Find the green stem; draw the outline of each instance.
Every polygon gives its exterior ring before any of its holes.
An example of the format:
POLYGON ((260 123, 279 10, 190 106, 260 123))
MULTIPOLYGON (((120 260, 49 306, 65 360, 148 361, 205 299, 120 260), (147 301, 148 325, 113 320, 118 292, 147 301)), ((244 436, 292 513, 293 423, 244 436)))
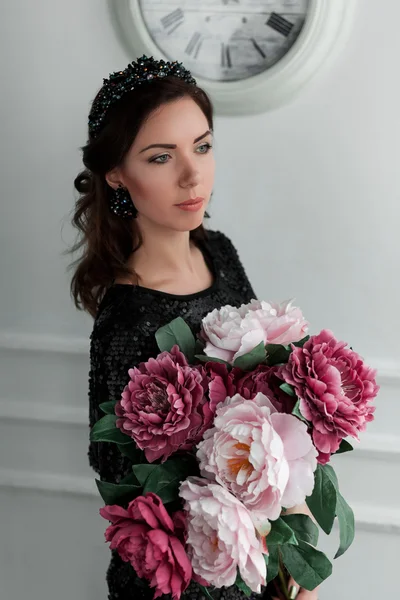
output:
POLYGON ((285 600, 290 600, 289 597, 289 593, 287 588, 287 584, 280 557, 279 558, 279 567, 278 574, 282 589, 282 593, 284 594, 285 600))

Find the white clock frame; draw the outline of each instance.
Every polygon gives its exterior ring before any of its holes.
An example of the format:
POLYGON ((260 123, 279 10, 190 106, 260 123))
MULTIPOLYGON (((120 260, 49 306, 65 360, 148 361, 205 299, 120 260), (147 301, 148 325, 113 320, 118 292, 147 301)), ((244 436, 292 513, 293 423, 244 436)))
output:
MULTIPOLYGON (((353 17, 356 0, 310 0, 309 11, 304 25, 295 43, 290 49, 275 65, 260 73, 244 79, 235 81, 213 81, 204 79, 193 73, 198 85, 209 94, 214 106, 216 114, 227 115, 248 115, 261 113, 284 104, 296 96, 307 82, 315 75, 321 66, 341 49, 348 36, 353 17)), ((119 36, 132 61, 143 54, 159 59, 170 60, 155 43, 149 33, 143 18, 138 0, 108 0, 111 13, 119 36)), ((182 61, 185 67, 184 58, 177 56, 174 60, 182 61)))

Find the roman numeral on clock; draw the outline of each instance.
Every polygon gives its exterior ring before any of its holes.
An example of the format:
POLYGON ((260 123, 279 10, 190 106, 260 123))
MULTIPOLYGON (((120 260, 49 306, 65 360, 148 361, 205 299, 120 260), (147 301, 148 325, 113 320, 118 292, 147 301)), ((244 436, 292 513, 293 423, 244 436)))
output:
POLYGON ((181 8, 178 8, 167 15, 161 19, 161 23, 166 30, 169 35, 183 23, 184 19, 184 14, 181 8))
POLYGON ((266 58, 266 56, 263 50, 262 49, 259 45, 254 38, 251 38, 251 42, 252 42, 255 48, 263 58, 266 58))
POLYGON ((277 13, 273 12, 270 17, 266 23, 266 25, 270 27, 279 33, 286 37, 289 35, 294 25, 294 24, 289 21, 281 15, 277 13))
POLYGON ((231 58, 229 44, 225 45, 223 42, 221 45, 221 66, 230 68, 232 67, 232 63, 231 58))
POLYGON ((197 58, 200 49, 203 42, 203 39, 201 33, 197 32, 195 32, 189 42, 185 49, 185 53, 189 55, 193 55, 194 58, 197 58))

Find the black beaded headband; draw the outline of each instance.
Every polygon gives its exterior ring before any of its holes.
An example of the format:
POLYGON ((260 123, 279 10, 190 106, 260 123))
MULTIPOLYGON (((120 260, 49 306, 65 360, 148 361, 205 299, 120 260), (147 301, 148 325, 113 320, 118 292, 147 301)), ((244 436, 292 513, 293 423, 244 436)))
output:
POLYGON ((190 72, 185 68, 181 62, 170 62, 162 60, 157 61, 152 56, 149 58, 145 55, 132 62, 122 71, 118 71, 111 74, 109 79, 103 79, 103 85, 96 97, 92 105, 88 123, 89 129, 89 134, 92 139, 98 135, 101 129, 106 114, 110 106, 119 100, 123 94, 136 88, 144 83, 151 83, 153 80, 162 78, 171 75, 184 79, 187 83, 196 84, 196 80, 192 76, 190 72))

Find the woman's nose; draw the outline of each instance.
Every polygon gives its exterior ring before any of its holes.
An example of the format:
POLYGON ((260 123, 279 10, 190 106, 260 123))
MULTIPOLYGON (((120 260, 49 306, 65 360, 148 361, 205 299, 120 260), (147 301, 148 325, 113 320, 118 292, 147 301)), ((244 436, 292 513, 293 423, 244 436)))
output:
POLYGON ((197 165, 191 162, 186 162, 183 167, 181 172, 180 181, 181 185, 185 187, 193 186, 199 184, 201 179, 201 175, 197 165))

